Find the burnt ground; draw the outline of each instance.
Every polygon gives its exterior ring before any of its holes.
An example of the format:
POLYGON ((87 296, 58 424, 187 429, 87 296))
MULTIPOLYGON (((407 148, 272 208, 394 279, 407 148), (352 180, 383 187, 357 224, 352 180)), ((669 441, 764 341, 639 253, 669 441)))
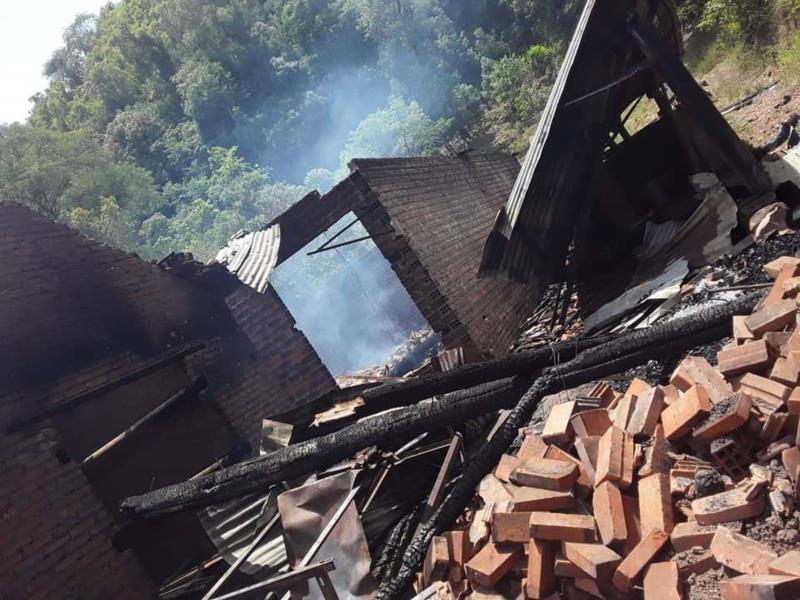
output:
POLYGON ((776 87, 763 93, 753 100, 752 104, 730 113, 725 116, 737 132, 745 141, 756 147, 764 145, 773 139, 779 130, 782 123, 794 113, 800 114, 800 81, 789 84, 778 83, 776 87))

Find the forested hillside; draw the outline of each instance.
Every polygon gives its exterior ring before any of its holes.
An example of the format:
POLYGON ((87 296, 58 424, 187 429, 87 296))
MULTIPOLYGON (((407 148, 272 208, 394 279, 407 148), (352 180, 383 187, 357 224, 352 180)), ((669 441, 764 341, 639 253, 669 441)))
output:
MULTIPOLYGON (((522 152, 540 114, 582 1, 576 0, 121 0, 93 15, 80 15, 64 33, 63 45, 44 67, 50 85, 36 100, 27 124, 0 125, 0 198, 22 202, 112 244, 155 259, 172 250, 189 250, 206 260, 238 229, 259 227, 313 187, 325 191, 346 173, 346 162, 353 157, 417 155, 472 146, 522 152)), ((800 7, 798 0, 691 0, 679 6, 687 33, 709 35, 714 43, 749 49, 773 47, 780 31, 786 30, 800 7)))

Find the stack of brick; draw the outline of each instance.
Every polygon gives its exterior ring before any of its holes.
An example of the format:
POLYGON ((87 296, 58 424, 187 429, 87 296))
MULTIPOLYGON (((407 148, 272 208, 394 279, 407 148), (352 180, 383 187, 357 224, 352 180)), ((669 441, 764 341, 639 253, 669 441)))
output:
POLYGON ((779 556, 766 545, 742 535, 744 520, 791 514, 800 495, 800 328, 796 328, 800 283, 800 259, 785 257, 764 267, 775 280, 773 288, 750 316, 734 318, 732 341, 718 353, 716 368, 702 357, 688 356, 677 366, 668 385, 652 386, 635 378, 624 393, 615 392, 608 384, 598 383, 589 395, 595 402, 573 401, 553 407, 540 434, 531 429, 521 431, 522 443, 516 455, 506 455, 480 485, 477 507, 467 515, 468 526, 434 539, 418 581, 419 590, 435 584, 441 597, 554 599, 559 598, 643 598, 647 600, 679 600, 686 597, 686 580, 722 566, 727 577, 718 586, 722 600, 800 598, 800 551, 779 556))

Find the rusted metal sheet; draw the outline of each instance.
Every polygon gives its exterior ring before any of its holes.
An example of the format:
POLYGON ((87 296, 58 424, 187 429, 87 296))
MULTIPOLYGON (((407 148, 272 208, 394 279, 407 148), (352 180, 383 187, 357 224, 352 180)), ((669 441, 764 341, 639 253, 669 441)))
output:
POLYGON ((500 211, 485 245, 480 271, 482 275, 498 274, 539 287, 555 281, 560 276, 577 221, 582 211, 585 197, 595 175, 595 168, 602 160, 602 150, 625 108, 644 93, 651 77, 645 57, 627 33, 627 21, 632 14, 653 23, 674 53, 680 54, 682 49, 674 7, 670 0, 612 1, 602 3, 587 0, 553 89, 506 207, 500 211))
POLYGON ((241 231, 232 237, 227 246, 218 253, 215 260, 222 264, 242 282, 260 293, 264 293, 267 289, 270 275, 277 263, 280 246, 281 234, 280 225, 276 224, 261 231, 251 232, 241 231))

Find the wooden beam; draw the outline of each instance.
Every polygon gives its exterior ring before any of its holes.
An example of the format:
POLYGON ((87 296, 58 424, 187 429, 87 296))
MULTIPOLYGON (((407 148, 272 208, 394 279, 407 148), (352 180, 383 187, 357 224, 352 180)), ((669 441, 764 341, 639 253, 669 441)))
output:
POLYGON ((134 435, 140 428, 155 419, 166 410, 184 400, 195 397, 206 387, 208 382, 204 376, 201 376, 189 386, 181 390, 164 402, 141 418, 112 439, 83 459, 81 466, 85 467, 93 463, 98 459, 120 443, 134 435))
POLYGON ((717 145, 743 183, 754 196, 770 189, 768 177, 754 156, 743 143, 679 58, 675 55, 651 23, 641 20, 633 20, 629 26, 632 37, 647 57, 654 61, 654 68, 669 86, 692 116, 695 122, 717 145))
POLYGON ((34 413, 22 417, 14 421, 7 429, 7 433, 14 433, 63 411, 77 406, 122 386, 142 378, 156 371, 173 362, 200 351, 206 347, 205 343, 197 343, 171 352, 143 363, 115 378, 87 391, 76 394, 57 402, 46 408, 34 413))

